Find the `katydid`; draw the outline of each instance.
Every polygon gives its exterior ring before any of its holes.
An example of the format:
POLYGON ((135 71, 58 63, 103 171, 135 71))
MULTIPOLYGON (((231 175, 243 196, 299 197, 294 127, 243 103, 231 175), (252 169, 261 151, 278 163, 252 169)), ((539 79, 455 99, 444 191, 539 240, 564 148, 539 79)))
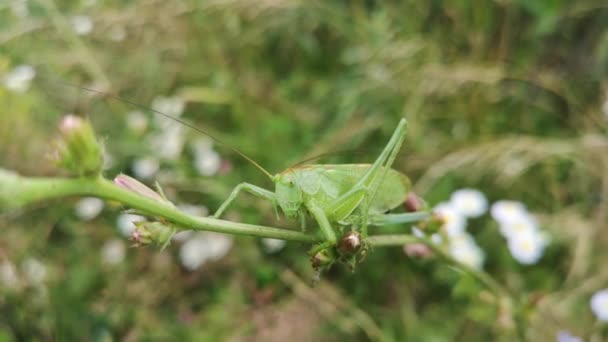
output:
MULTIPOLYGON (((403 117, 399 122, 387 145, 372 164, 314 164, 292 167, 277 174, 273 175, 252 159, 237 149, 223 142, 206 131, 183 120, 120 97, 84 87, 79 88, 113 98, 143 109, 148 110, 183 124, 227 146, 250 162, 267 176, 275 185, 274 192, 246 182, 237 185, 212 217, 219 218, 236 198, 240 192, 244 191, 271 202, 275 208, 279 207, 287 217, 300 219, 303 226, 308 214, 316 221, 323 236, 324 241, 312 249, 311 253, 314 257, 318 252, 331 249, 337 245, 338 241, 337 233, 347 226, 352 226, 357 235, 364 242, 367 235, 367 226, 413 222, 422 219, 426 213, 386 214, 391 210, 402 204, 405 200, 411 188, 410 180, 406 175, 391 168, 404 140, 408 122, 403 117)), ((347 234, 343 236, 353 238, 347 234)))
MULTIPOLYGON (((370 222, 370 217, 380 216, 403 203, 411 187, 409 178, 391 167, 404 139, 407 123, 406 119, 401 119, 387 145, 373 164, 316 164, 290 168, 273 176, 264 171, 275 184, 275 193, 248 183, 239 184, 213 216, 218 219, 236 197, 240 191, 244 190, 256 196, 266 199, 279 206, 287 217, 298 217, 303 221, 307 213, 313 217, 319 226, 326 241, 312 251, 318 251, 337 244, 336 225, 342 226, 356 224, 361 225, 361 234, 364 239, 367 235, 367 226, 370 222)), ((408 214, 402 214, 406 222, 408 214)))

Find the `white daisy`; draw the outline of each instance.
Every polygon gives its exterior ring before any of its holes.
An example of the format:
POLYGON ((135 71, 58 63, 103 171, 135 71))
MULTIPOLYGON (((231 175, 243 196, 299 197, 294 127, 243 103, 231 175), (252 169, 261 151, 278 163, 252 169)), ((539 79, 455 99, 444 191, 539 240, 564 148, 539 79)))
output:
POLYGON ((584 342, 582 338, 571 334, 570 332, 562 330, 563 331, 559 331, 558 336, 557 334, 556 342, 584 342))
POLYGON ((28 258, 23 261, 22 265, 22 269, 24 274, 26 278, 31 284, 38 285, 42 284, 46 278, 47 274, 47 270, 46 266, 36 259, 32 258, 28 258))
POLYGON ((602 289, 594 294, 591 298, 590 303, 591 308, 597 319, 604 322, 608 321, 608 289, 602 289))
POLYGON ((209 256, 211 260, 218 260, 222 258, 227 255, 231 248, 233 243, 233 239, 231 235, 224 234, 218 233, 206 233, 206 235, 209 247, 209 256))
POLYGON ((29 14, 28 1, 26 0, 21 0, 19 1, 14 1, 10 2, 10 7, 14 15, 19 18, 24 18, 28 16, 29 14))
POLYGON ((276 253, 283 249, 286 245, 286 241, 281 239, 268 238, 264 238, 261 240, 263 248, 265 252, 271 254, 276 253))
POLYGON ((454 192, 451 197, 450 202, 461 214, 467 217, 478 217, 482 215, 487 211, 488 207, 488 203, 487 199, 483 193, 477 190, 473 189, 462 189, 454 192))
POLYGON ((181 246, 179 254, 180 260, 183 266, 187 269, 191 271, 195 270, 208 261, 214 261, 223 258, 229 251, 232 245, 232 237, 228 235, 216 233, 199 233, 195 234, 181 246))
MULTIPOLYGON (((431 242, 435 244, 435 245, 439 245, 442 244, 443 240, 442 236, 438 233, 433 233, 430 237, 431 242)), ((422 238, 426 236, 424 232, 415 226, 413 226, 412 229, 412 233, 414 236, 422 238)))
POLYGON ((158 160, 150 157, 141 158, 134 161, 132 165, 132 171, 136 178, 143 179, 149 179, 153 178, 160 168, 160 164, 158 160))
POLYGON ((72 27, 75 33, 79 35, 86 35, 88 34, 92 31, 93 27, 93 22, 91 18, 88 16, 80 15, 78 16, 73 16, 71 19, 72 27))
POLYGON ((131 111, 127 114, 126 119, 127 127, 135 133, 140 134, 146 130, 148 126, 148 118, 143 112, 135 110, 137 111, 131 111))
POLYGON ((213 150, 209 150, 203 153, 195 155, 194 165, 199 174, 203 176, 211 176, 217 173, 221 166, 221 159, 218 153, 213 150))
POLYGON ((466 227, 466 219, 455 207, 448 203, 441 203, 432 210, 437 214, 441 216, 444 222, 442 228, 448 236, 455 236, 460 234, 465 231, 466 227))
POLYGON ((102 246, 101 251, 101 259, 105 264, 112 265, 120 264, 124 260, 126 253, 126 248, 125 244, 122 240, 118 239, 115 239, 108 241, 102 246))
POLYGON ((143 216, 125 213, 118 215, 116 224, 118 230, 123 236, 127 237, 131 237, 133 232, 136 228, 134 222, 138 222, 145 221, 145 219, 143 216))
POLYGON ((18 93, 23 93, 29 89, 31 81, 33 80, 36 75, 36 71, 32 66, 28 65, 19 65, 10 71, 4 76, 3 81, 4 86, 9 90, 18 93))
POLYGON ((98 198, 92 197, 86 197, 81 199, 76 203, 75 210, 76 215, 82 220, 85 221, 92 220, 100 214, 104 207, 104 201, 98 198))
POLYGON ((157 155, 166 160, 175 160, 179 158, 182 152, 185 141, 184 128, 182 125, 175 123, 175 124, 164 128, 161 132, 149 138, 149 142, 157 155))
POLYGON ((500 232, 505 238, 509 239, 517 235, 521 234, 536 233, 539 231, 537 222, 534 217, 528 214, 521 214, 511 220, 499 223, 499 228, 500 232))
POLYGON ((194 165, 199 174, 205 176, 211 176, 217 173, 221 166, 221 159, 219 155, 213 148, 213 143, 210 139, 206 138, 200 138, 195 141, 192 145, 192 149, 194 157, 194 165))
POLYGON ((537 263, 542 256, 544 249, 548 242, 548 237, 538 230, 532 230, 528 231, 523 231, 513 235, 508 240, 508 247, 512 255, 519 263, 528 265, 537 263))
MULTIPOLYGON (((154 110, 173 117, 179 117, 183 112, 185 108, 185 103, 181 98, 177 97, 157 97, 152 101, 151 108, 154 110)), ((160 128, 164 128, 175 125, 175 121, 161 115, 156 115, 155 119, 160 128)))
POLYGON ((465 233, 457 237, 452 237, 450 240, 450 254, 458 261, 474 269, 481 269, 485 258, 485 254, 482 249, 478 246, 470 235, 465 233))
POLYGON ((500 223, 505 223, 519 219, 523 216, 527 216, 528 213, 524 204, 520 202, 509 200, 502 200, 494 203, 491 208, 491 214, 494 219, 500 223))

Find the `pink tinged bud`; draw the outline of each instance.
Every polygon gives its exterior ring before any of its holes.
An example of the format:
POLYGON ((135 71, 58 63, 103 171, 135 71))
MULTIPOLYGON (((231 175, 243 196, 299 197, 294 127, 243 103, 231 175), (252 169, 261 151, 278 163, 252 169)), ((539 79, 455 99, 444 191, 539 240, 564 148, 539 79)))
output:
POLYGON ((83 119, 77 116, 71 114, 67 114, 69 115, 64 116, 62 120, 59 125, 59 129, 62 134, 64 135, 68 135, 78 130, 79 129, 85 124, 83 119))
POLYGON ((75 115, 65 115, 59 125, 60 138, 57 144, 57 150, 53 153, 53 157, 60 166, 79 176, 92 176, 99 175, 103 168, 103 148, 96 138, 92 127, 88 121, 75 115))
POLYGON ((140 231, 136 228, 137 229, 134 229, 131 235, 131 240, 138 244, 140 244, 142 241, 142 236, 140 231))
POLYGON ((409 257, 418 258, 425 258, 430 257, 433 253, 431 249, 427 246, 425 244, 419 243, 412 243, 404 246, 404 251, 409 257))
POLYGON ((139 181, 133 178, 123 174, 121 174, 114 178, 114 183, 118 186, 122 188, 140 195, 154 200, 160 202, 166 203, 170 203, 158 193, 148 187, 139 181))
POLYGON ((359 251, 362 244, 361 237, 357 232, 351 231, 344 235, 338 244, 338 248, 342 255, 350 255, 354 254, 359 251))
POLYGON ((134 222, 136 228, 131 235, 131 240, 140 245, 153 245, 165 248, 170 242, 173 236, 177 233, 177 229, 169 224, 158 222, 145 222, 134 222))
POLYGON ((407 212, 416 212, 422 210, 424 206, 423 201, 413 192, 409 192, 404 203, 404 206, 407 212))

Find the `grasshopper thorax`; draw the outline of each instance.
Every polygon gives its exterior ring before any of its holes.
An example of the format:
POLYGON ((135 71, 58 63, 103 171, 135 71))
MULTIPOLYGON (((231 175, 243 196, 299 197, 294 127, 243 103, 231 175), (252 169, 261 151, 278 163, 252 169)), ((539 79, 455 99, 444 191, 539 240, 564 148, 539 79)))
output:
POLYGON ((295 173, 289 172, 278 174, 273 177, 275 184, 275 191, 277 202, 287 217, 296 217, 303 202, 303 194, 301 189, 297 182, 295 173))

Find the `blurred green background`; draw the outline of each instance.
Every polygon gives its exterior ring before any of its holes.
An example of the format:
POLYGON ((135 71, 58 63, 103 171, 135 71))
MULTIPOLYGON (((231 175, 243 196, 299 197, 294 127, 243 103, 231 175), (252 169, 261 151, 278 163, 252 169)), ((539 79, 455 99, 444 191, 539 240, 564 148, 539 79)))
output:
MULTIPOLYGON (((405 145, 394 167, 411 176, 416 192, 432 204, 447 200, 455 189, 470 187, 481 190, 491 200, 510 199, 523 202, 537 217, 552 239, 538 264, 523 266, 512 259, 494 221, 486 215, 469 223, 469 230, 486 254, 484 269, 525 303, 521 308, 528 340, 551 341, 563 330, 598 342, 608 335, 589 308, 589 297, 607 284, 608 151, 608 1, 522 0, 482 1, 293 1, 289 0, 139 1, 101 1, 5 0, 0 2, 0 71, 5 83, 0 89, 0 166, 26 175, 49 176, 62 174, 48 158, 61 116, 71 112, 89 117, 108 151, 107 177, 126 172, 150 183, 157 179, 173 201, 199 213, 215 209, 242 180, 271 189, 266 177, 224 145, 212 144, 199 133, 158 120, 152 113, 74 86, 85 86, 169 111, 213 133, 275 173, 311 156, 339 150, 321 163, 373 162, 401 116, 410 122, 405 145), (159 149, 158 141, 172 147, 159 149)), ((312 272, 304 245, 290 243, 279 251, 254 238, 238 237, 223 243, 226 251, 196 267, 185 266, 183 252, 188 236, 161 251, 151 248, 132 248, 118 227, 122 208, 117 203, 84 203, 72 198, 43 204, 0 216, 0 341, 28 340, 197 340, 311 341, 316 340, 474 341, 511 340, 515 337, 480 284, 437 261, 409 258, 399 247, 374 249, 353 274, 344 267, 334 267, 315 288, 310 286, 312 272)), ((248 223, 297 228, 297 222, 276 219, 271 205, 247 195, 240 196, 227 218, 248 223)), ((378 232, 404 231, 404 227, 389 227, 378 232)))

